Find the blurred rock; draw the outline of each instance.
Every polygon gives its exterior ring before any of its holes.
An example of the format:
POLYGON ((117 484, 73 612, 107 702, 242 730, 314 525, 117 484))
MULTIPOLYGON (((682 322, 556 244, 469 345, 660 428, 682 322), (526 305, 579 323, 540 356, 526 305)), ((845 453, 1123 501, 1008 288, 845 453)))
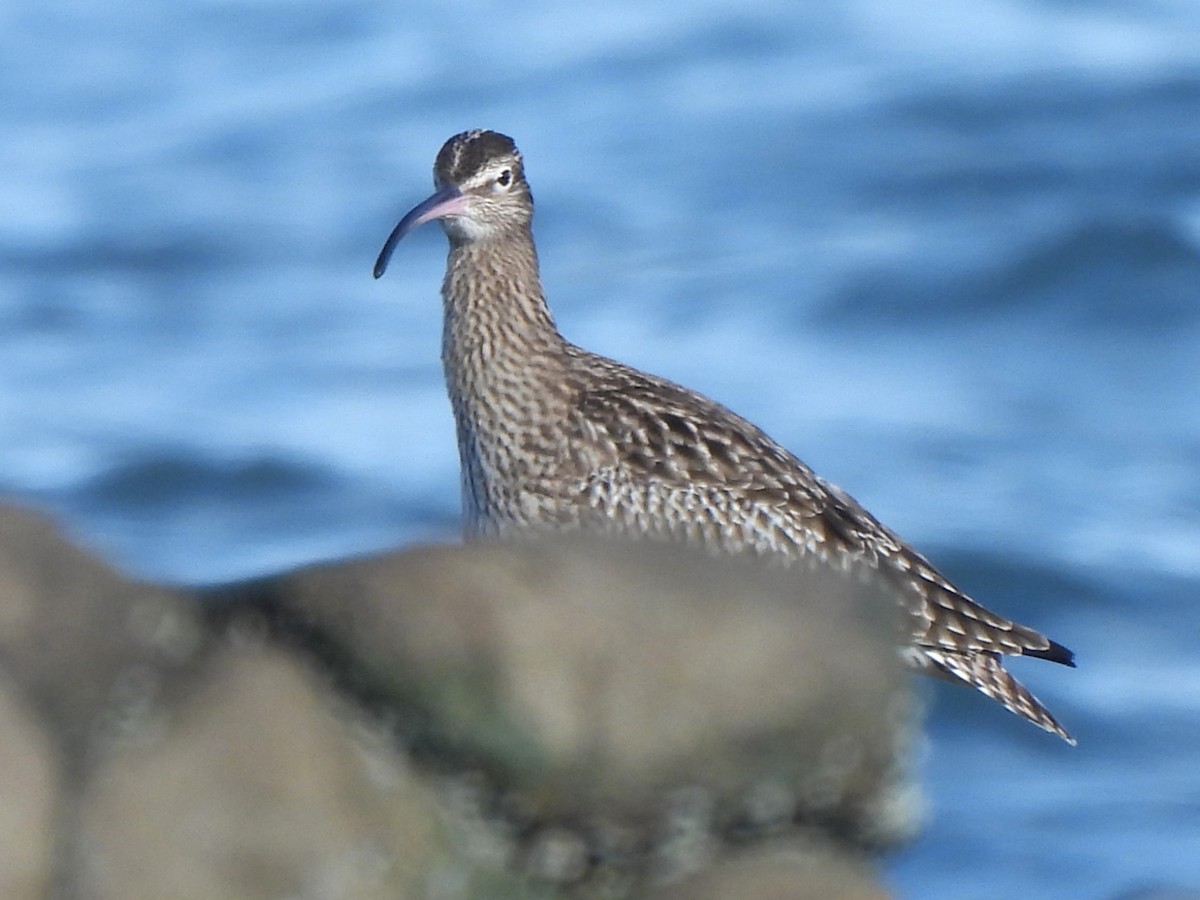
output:
POLYGON ((862 852, 901 841, 915 828, 918 805, 906 765, 917 722, 895 654, 891 599, 835 573, 776 571, 749 562, 717 561, 668 547, 577 541, 416 549, 202 591, 168 589, 131 581, 72 545, 40 516, 0 506, 0 842, 0 897, 352 898, 555 896, 798 896, 802 885, 820 885, 828 897, 879 896, 862 852))
POLYGON ((22 700, 6 679, 0 679, 0 849, 0 896, 8 900, 34 900, 49 896, 52 882, 52 862, 56 847, 56 826, 62 798, 58 756, 51 740, 40 722, 26 709, 22 700))
MULTIPOLYGON (((873 587, 832 572, 777 570, 747 561, 715 560, 673 547, 558 539, 535 544, 429 548, 312 569, 230 588, 213 602, 262 608, 341 669, 344 677, 398 710, 410 744, 452 769, 477 767, 489 776, 496 796, 519 808, 519 827, 534 835, 565 821, 592 833, 634 828, 634 844, 656 848, 644 862, 657 871, 687 871, 712 853, 711 839, 772 831, 798 820, 812 822, 859 847, 902 841, 914 830, 919 809, 905 769, 907 744, 915 731, 910 697, 895 651, 894 603, 873 587)), ((603 840, 593 840, 590 855, 605 858, 603 840)))
POLYGON ((851 857, 831 846, 822 846, 821 841, 794 841, 795 846, 770 847, 731 856, 681 882, 650 894, 650 900, 731 900, 735 898, 770 898, 774 900, 884 900, 887 896, 865 862, 851 857))
POLYGON ((366 727, 310 672, 282 651, 249 646, 222 651, 165 719, 141 738, 117 749, 94 773, 82 798, 81 880, 93 898, 163 897, 213 900, 255 897, 372 898, 422 895, 441 878, 466 880, 469 870, 453 871, 451 845, 438 814, 436 800, 381 737, 366 727))
POLYGON ((52 725, 71 766, 101 732, 118 732, 156 702, 180 669, 186 666, 205 640, 197 608, 179 592, 131 581, 64 539, 49 521, 28 511, 0 505, 0 651, 5 669, 52 725))

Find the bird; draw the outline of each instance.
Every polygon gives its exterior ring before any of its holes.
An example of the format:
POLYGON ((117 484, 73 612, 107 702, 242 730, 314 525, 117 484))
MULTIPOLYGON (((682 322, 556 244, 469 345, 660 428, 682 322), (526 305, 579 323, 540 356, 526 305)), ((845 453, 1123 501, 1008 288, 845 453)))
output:
POLYGON ((1072 744, 1077 743, 1044 705, 1003 667, 1003 656, 1029 656, 1075 667, 1073 652, 1037 631, 988 610, 949 581, 927 559, 840 488, 826 480, 755 425, 702 394, 576 346, 560 334, 543 292, 532 227, 534 206, 523 158, 511 137, 479 128, 454 135, 441 147, 434 162, 434 193, 407 212, 391 231, 377 259, 373 276, 382 277, 400 240, 423 223, 439 221, 450 243, 441 294, 443 301, 442 363, 455 422, 460 462, 464 532, 467 540, 539 531, 575 531, 686 542, 719 554, 747 553, 792 564, 801 560, 861 573, 872 569, 893 585, 912 637, 900 653, 913 669, 972 686, 1017 715, 1072 744))

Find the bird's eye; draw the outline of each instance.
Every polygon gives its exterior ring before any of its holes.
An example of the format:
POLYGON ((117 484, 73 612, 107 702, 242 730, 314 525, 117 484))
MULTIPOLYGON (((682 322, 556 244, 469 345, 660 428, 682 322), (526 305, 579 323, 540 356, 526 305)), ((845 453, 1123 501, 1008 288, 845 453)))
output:
POLYGON ((502 187, 508 187, 512 181, 512 171, 509 169, 504 169, 496 179, 496 184, 502 187))

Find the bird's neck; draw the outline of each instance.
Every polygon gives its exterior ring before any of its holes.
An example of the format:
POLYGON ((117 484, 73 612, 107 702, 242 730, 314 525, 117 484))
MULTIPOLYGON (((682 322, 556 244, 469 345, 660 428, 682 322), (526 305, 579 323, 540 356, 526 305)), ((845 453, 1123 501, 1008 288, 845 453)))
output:
POLYGON ((444 313, 443 360, 448 388, 461 432, 466 427, 478 428, 480 422, 505 422, 510 426, 539 410, 544 415, 550 398, 560 393, 565 373, 565 342, 558 332, 543 295, 535 247, 528 228, 497 240, 452 241, 443 288, 444 313))
POLYGON ((531 234, 525 229, 502 239, 451 243, 443 289, 444 315, 443 355, 448 377, 453 369, 463 367, 489 369, 496 363, 517 359, 527 363, 544 362, 547 355, 558 356, 563 344, 542 292, 537 256, 531 234))

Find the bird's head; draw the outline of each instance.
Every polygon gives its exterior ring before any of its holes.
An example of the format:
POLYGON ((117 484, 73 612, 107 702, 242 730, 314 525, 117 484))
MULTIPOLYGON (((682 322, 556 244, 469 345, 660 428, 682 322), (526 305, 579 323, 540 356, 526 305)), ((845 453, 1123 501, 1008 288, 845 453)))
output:
POLYGON ((384 273, 396 246, 403 237, 421 224, 435 219, 440 220, 452 242, 463 243, 497 238, 516 230, 527 228, 532 217, 533 200, 524 175, 522 158, 511 138, 493 131, 473 130, 455 135, 444 144, 437 156, 434 167, 435 192, 404 215, 389 236, 376 262, 374 272, 376 279, 384 273))

